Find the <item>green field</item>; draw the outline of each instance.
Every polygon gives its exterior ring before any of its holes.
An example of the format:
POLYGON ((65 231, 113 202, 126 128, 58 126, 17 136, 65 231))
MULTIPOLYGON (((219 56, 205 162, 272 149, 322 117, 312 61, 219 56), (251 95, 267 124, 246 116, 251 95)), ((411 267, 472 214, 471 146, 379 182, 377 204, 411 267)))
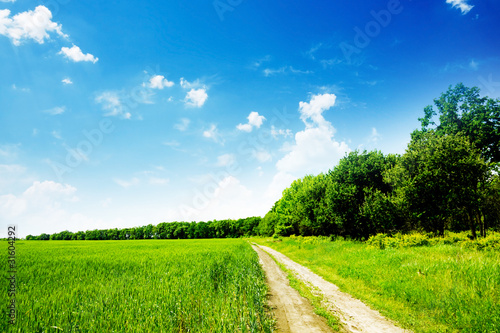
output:
POLYGON ((499 250, 480 251, 455 244, 439 244, 431 246, 404 247, 380 249, 361 242, 339 240, 330 242, 328 238, 304 237, 291 237, 278 240, 257 238, 251 241, 274 248, 338 286, 343 291, 351 294, 378 310, 384 315, 417 332, 500 332, 500 254, 499 250))
MULTIPOLYGON (((33 241, 16 243, 17 279, 16 301, 17 309, 17 323, 9 326, 6 312, 8 297, 6 291, 0 294, 2 317, 0 321, 0 332, 272 332, 273 322, 266 308, 266 286, 263 272, 259 264, 257 255, 246 242, 239 240, 149 240, 127 241, 33 241)), ((2 241, 6 253, 7 243, 2 241)))

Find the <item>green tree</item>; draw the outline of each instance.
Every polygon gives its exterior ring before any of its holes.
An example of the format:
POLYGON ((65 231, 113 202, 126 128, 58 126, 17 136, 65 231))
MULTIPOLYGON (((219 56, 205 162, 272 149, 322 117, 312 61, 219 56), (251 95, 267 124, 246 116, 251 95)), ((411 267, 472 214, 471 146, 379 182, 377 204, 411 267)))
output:
POLYGON ((412 134, 412 139, 417 139, 425 133, 431 130, 438 135, 450 135, 460 133, 468 137, 470 142, 476 146, 480 151, 483 158, 487 161, 496 162, 500 162, 500 100, 486 97, 480 97, 480 89, 476 87, 471 88, 465 87, 461 82, 454 87, 450 86, 449 89, 438 98, 434 100, 435 108, 432 106, 427 106, 424 110, 424 117, 419 119, 422 126, 421 130, 415 130, 412 134), (437 124, 433 119, 435 115, 439 115, 439 121, 437 124))
POLYGON ((464 134, 448 135, 438 135, 433 131, 428 131, 412 141, 396 166, 386 173, 386 180, 394 186, 401 200, 401 206, 407 211, 414 228, 419 228, 441 234, 447 229, 454 230, 464 230, 469 229, 475 239, 477 227, 481 225, 481 183, 490 175, 490 170, 487 164, 482 158, 478 150, 464 134))

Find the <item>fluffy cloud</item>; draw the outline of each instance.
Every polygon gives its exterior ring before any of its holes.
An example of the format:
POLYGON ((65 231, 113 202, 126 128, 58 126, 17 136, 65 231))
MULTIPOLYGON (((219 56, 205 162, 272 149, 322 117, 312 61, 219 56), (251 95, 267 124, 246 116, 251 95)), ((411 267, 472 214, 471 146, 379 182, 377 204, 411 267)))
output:
POLYGON ((198 89, 192 89, 187 92, 184 102, 185 101, 186 105, 196 107, 202 107, 207 99, 208 97, 207 92, 206 94, 206 89, 202 88, 198 89))
POLYGON ((46 39, 50 39, 49 33, 53 32, 63 37, 68 37, 62 31, 62 25, 52 21, 52 14, 48 8, 40 5, 35 8, 35 10, 22 12, 10 18, 10 10, 5 9, 0 11, 0 34, 6 36, 11 39, 14 45, 19 45, 23 39, 31 39, 42 45, 46 39))
POLYGON ((74 45, 70 48, 66 47, 62 47, 60 52, 58 53, 65 56, 69 59, 75 62, 90 62, 95 63, 99 60, 90 53, 84 54, 79 47, 73 44, 74 45))
POLYGON ((106 91, 97 96, 95 100, 98 103, 102 105, 103 110, 107 111, 104 116, 119 116, 126 119, 131 119, 131 114, 125 110, 127 109, 123 104, 118 93, 110 91, 106 91))
POLYGON ((50 215, 57 214, 63 202, 74 202, 79 200, 75 195, 76 188, 66 184, 62 184, 51 181, 35 181, 31 186, 20 195, 18 196, 10 194, 0 196, 0 210, 5 220, 13 219, 27 213, 31 213, 34 211, 42 211, 50 215))
POLYGON ((64 78, 61 82, 66 85, 68 85, 73 84, 72 80, 69 78, 64 78))
POLYGON ((275 164, 278 171, 273 180, 268 190, 268 195, 274 197, 287 186, 289 186, 291 180, 310 174, 316 174, 321 172, 325 172, 334 167, 338 162, 350 149, 346 143, 336 141, 334 137, 335 129, 323 116, 323 112, 334 106, 336 100, 336 96, 332 94, 313 95, 309 102, 299 102, 299 108, 301 119, 305 125, 305 130, 296 133, 294 143, 288 147, 288 153, 275 164))
POLYGON ((244 131, 247 132, 251 132, 255 126, 257 129, 258 127, 259 129, 263 122, 266 118, 258 114, 258 112, 252 111, 247 118, 249 123, 245 124, 240 124, 236 126, 238 130, 244 131))
POLYGON ((460 9, 463 15, 467 14, 474 6, 468 4, 467 1, 468 0, 446 0, 446 3, 451 4, 453 8, 457 8, 460 9))
POLYGON ((310 102, 299 102, 299 109, 301 116, 301 120, 306 124, 306 128, 315 125, 323 126, 324 125, 328 126, 331 123, 326 122, 322 115, 324 111, 329 109, 334 106, 337 97, 333 94, 322 94, 312 96, 310 102), (313 123, 308 123, 308 120, 312 120, 313 123))
POLYGON ((167 80, 164 76, 160 75, 156 75, 152 77, 151 76, 148 86, 153 89, 159 89, 161 90, 166 87, 172 87, 174 84, 174 82, 170 81, 167 80))
MULTIPOLYGON (((78 189, 70 185, 50 181, 35 181, 30 184, 25 191, 18 194, 12 194, 0 195, 0 221, 8 221, 10 223, 19 225, 19 231, 22 238, 29 234, 36 235, 43 233, 49 233, 49 234, 66 230, 74 231, 98 228, 107 228, 106 221, 92 219, 79 213, 74 212, 79 204, 79 200, 76 194, 78 189)), ((3 237, 4 231, 0 231, 0 237, 3 237)))

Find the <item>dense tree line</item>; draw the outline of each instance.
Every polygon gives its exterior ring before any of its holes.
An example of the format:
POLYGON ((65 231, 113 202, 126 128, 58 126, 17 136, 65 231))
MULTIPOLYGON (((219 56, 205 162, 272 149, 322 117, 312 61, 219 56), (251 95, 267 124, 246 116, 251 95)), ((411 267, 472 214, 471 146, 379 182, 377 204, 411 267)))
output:
POLYGON ((380 152, 351 152, 326 174, 309 175, 295 181, 283 193, 282 197, 262 220, 258 232, 264 235, 337 235, 359 239, 365 239, 377 233, 391 233, 415 230, 443 234, 445 230, 456 231, 470 230, 471 237, 475 238, 478 232, 484 237, 487 229, 500 227, 500 180, 498 174, 500 158, 500 100, 480 97, 478 88, 468 88, 459 83, 434 101, 436 109, 431 105, 424 109, 424 117, 420 119, 423 128, 412 132, 412 139, 403 155, 385 155, 380 152), (433 117, 439 115, 438 123, 433 121, 433 117))
POLYGON ((141 239, 186 239, 209 238, 236 238, 246 236, 254 236, 258 234, 258 228, 261 218, 259 217, 250 217, 245 219, 233 220, 215 220, 207 222, 165 222, 154 225, 150 224, 146 226, 118 229, 107 229, 80 231, 74 233, 69 231, 64 231, 49 235, 44 233, 38 236, 27 235, 26 240, 118 240, 141 239))

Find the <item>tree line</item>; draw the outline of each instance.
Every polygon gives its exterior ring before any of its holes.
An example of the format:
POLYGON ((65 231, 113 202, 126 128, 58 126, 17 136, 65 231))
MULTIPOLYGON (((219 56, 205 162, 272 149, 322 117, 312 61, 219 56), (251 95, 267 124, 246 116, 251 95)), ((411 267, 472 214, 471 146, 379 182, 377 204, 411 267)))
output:
POLYGON ((441 235, 446 231, 470 231, 471 237, 484 236, 489 228, 500 229, 500 181, 498 173, 500 158, 500 100, 480 96, 478 87, 469 88, 459 83, 434 100, 434 105, 424 108, 424 117, 419 119, 422 127, 411 134, 411 141, 403 155, 385 155, 378 151, 351 152, 326 174, 308 175, 293 182, 262 220, 259 229, 262 234, 295 235, 337 235, 357 239, 365 239, 378 233, 403 233, 415 230, 441 235))
POLYGON ((259 234, 257 232, 261 217, 249 217, 249 218, 234 220, 215 220, 207 222, 165 222, 154 225, 150 224, 145 226, 130 228, 99 229, 74 232, 67 231, 51 234, 43 234, 36 236, 28 235, 25 240, 122 240, 145 239, 186 239, 209 238, 233 238, 253 236, 259 234))
POLYGON ((84 239, 88 240, 113 239, 176 239, 241 237, 258 235, 265 236, 311 235, 340 236, 356 239, 365 239, 378 233, 404 233, 416 230, 441 235, 447 230, 457 232, 470 230, 472 238, 485 235, 488 229, 500 230, 500 100, 480 96, 480 90, 476 87, 469 88, 460 83, 450 88, 424 110, 424 116, 419 119, 422 127, 411 133, 411 140, 403 155, 385 154, 379 151, 355 151, 348 154, 329 172, 316 175, 308 175, 293 182, 263 218, 251 217, 246 219, 203 222, 172 222, 133 228, 82 231, 75 233, 65 231, 51 235, 27 236, 27 239, 54 240, 84 239))

